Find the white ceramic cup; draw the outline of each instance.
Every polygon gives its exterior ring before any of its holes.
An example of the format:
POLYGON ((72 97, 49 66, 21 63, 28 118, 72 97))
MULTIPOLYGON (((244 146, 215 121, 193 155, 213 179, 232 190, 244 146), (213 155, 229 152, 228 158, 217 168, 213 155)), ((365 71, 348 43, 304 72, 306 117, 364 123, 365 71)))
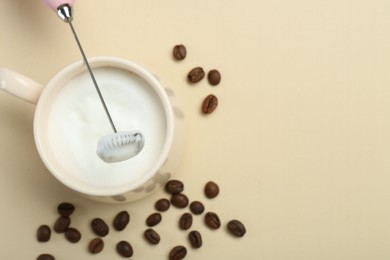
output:
MULTIPOLYGON (((143 88, 148 88, 147 93, 155 95, 156 107, 161 109, 158 116, 162 124, 154 126, 152 121, 149 127, 160 127, 157 132, 160 140, 158 147, 154 147, 153 139, 145 135, 145 147, 137 157, 129 159, 128 174, 123 172, 118 163, 103 165, 97 168, 101 171, 97 176, 87 165, 77 165, 77 159, 69 155, 68 159, 61 158, 61 150, 70 151, 67 146, 70 142, 61 140, 63 133, 60 128, 54 131, 54 140, 52 127, 56 126, 56 120, 61 123, 62 118, 53 113, 61 110, 59 98, 74 82, 79 82, 89 76, 86 67, 82 61, 71 64, 56 74, 45 87, 20 74, 5 68, 0 68, 0 85, 1 89, 27 101, 37 105, 34 117, 34 136, 37 149, 41 159, 51 174, 67 187, 92 199, 107 202, 129 202, 145 197, 163 185, 169 180, 179 164, 184 147, 185 139, 185 128, 184 115, 176 97, 171 89, 162 86, 157 77, 139 65, 124 59, 113 57, 94 57, 89 59, 92 70, 96 72, 103 71, 105 76, 95 75, 99 85, 99 77, 104 88, 105 82, 115 81, 110 71, 124 73, 134 76, 144 83, 143 88), (149 151, 153 151, 154 157, 136 161, 149 151), (120 176, 115 178, 115 167, 119 167, 118 172, 122 171, 120 176), (142 168, 141 172, 133 173, 142 168), (59 137, 55 137, 57 130, 59 137), (53 141, 58 138, 59 142, 53 141)), ((99 131, 101 127, 109 130, 101 130, 111 135, 108 121, 104 121, 94 126, 99 131)), ((116 123, 126 120, 115 116, 115 108, 110 113, 116 123)), ((80 97, 75 97, 75 101, 69 101, 71 105, 81 101, 80 97)), ((148 129, 120 129, 124 131, 139 130, 148 132, 148 129)), ((83 153, 79 157, 89 157, 94 155, 83 153)), ((92 81, 89 80, 91 90, 95 91, 92 81)), ((134 114, 130 112, 132 119, 137 117, 138 112, 134 114)), ((96 107, 96 114, 100 113, 101 107, 96 107)), ((106 100, 106 102, 110 108, 109 104, 113 100, 106 100)), ((103 97, 106 90, 102 89, 103 97)), ((129 95, 128 92, 120 95, 129 95)), ((76 144, 81 142, 74 140, 76 144)))

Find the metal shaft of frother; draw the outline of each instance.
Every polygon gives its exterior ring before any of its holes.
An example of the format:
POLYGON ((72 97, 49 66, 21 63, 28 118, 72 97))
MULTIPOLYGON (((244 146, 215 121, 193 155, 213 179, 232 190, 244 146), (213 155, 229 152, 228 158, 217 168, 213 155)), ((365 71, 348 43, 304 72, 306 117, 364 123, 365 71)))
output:
POLYGON ((79 49, 83 58, 85 64, 87 68, 94 85, 98 94, 105 111, 111 125, 114 132, 117 133, 117 131, 112 119, 105 102, 98 85, 91 68, 84 52, 80 42, 73 26, 71 20, 72 19, 68 17, 66 20, 70 27, 76 41, 79 49))

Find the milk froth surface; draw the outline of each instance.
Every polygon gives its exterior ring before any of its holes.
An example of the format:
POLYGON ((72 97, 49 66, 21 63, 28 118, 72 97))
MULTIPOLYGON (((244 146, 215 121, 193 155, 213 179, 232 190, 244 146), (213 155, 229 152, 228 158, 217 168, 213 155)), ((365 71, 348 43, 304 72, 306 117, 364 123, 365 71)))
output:
POLYGON ((166 133, 166 124, 163 106, 155 90, 151 87, 140 77, 124 70, 112 68, 94 68, 94 74, 118 132, 125 131, 140 130, 145 135, 145 145, 142 151, 136 156, 126 161, 110 164, 104 162, 96 155, 96 148, 98 140, 105 135, 113 133, 112 129, 91 79, 86 72, 79 75, 67 83, 58 95, 53 105, 49 116, 48 129, 49 139, 52 151, 58 161, 75 179, 96 187, 113 187, 138 180, 144 173, 149 171, 156 161, 163 147, 166 133))

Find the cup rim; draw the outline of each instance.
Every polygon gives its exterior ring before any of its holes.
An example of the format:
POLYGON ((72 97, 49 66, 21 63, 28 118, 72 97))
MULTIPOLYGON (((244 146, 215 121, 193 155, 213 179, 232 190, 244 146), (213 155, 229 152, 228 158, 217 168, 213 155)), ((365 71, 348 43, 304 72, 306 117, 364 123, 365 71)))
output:
POLYGON ((34 116, 34 122, 33 126, 34 138, 39 155, 41 159, 51 174, 62 183, 69 188, 76 191, 87 195, 98 196, 113 196, 123 194, 127 192, 132 191, 140 187, 154 176, 164 164, 167 158, 172 145, 174 132, 173 113, 172 107, 167 94, 157 77, 140 65, 132 61, 125 59, 112 56, 97 56, 88 58, 91 68, 108 66, 128 70, 144 79, 157 93, 164 109, 166 120, 166 137, 160 155, 148 172, 136 181, 125 183, 122 185, 106 187, 98 187, 87 184, 83 182, 76 182, 71 178, 67 178, 66 174, 62 174, 61 168, 54 162, 49 159, 48 152, 45 148, 43 139, 45 138, 43 131, 44 129, 42 119, 43 112, 47 109, 46 104, 52 89, 65 77, 73 73, 78 73, 86 71, 87 69, 82 60, 80 60, 70 64, 56 73, 52 79, 48 82, 42 92, 37 104, 34 116))

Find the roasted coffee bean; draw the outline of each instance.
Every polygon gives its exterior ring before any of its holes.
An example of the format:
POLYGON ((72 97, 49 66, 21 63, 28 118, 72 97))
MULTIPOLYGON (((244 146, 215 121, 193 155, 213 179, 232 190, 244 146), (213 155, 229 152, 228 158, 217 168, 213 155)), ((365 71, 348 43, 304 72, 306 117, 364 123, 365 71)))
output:
POLYGON ((238 220, 232 220, 228 222, 227 227, 231 234, 237 237, 243 237, 245 235, 246 231, 246 229, 242 222, 241 222, 238 220))
POLYGON ((184 208, 188 206, 189 202, 188 197, 185 195, 181 193, 176 194, 172 195, 171 200, 170 200, 172 205, 178 208, 184 208))
POLYGON ((196 83, 200 81, 205 77, 205 73, 202 67, 195 67, 188 73, 187 78, 190 83, 196 83))
POLYGON ((91 254, 95 254, 99 253, 103 250, 104 246, 104 241, 100 238, 95 238, 91 240, 88 246, 88 250, 91 254))
POLYGON ((192 213, 196 215, 199 215, 203 213, 205 209, 204 205, 199 201, 194 201, 192 202, 191 202, 190 206, 189 206, 192 213))
POLYGON ((195 231, 191 231, 188 236, 190 242, 193 248, 200 248, 202 245, 202 238, 201 234, 197 231, 193 230, 195 231))
POLYGON ((175 45, 173 49, 173 57, 177 60, 183 60, 186 56, 187 53, 186 48, 184 45, 180 44, 179 45, 175 45))
POLYGON ((65 232, 65 236, 68 241, 72 243, 77 243, 81 238, 81 234, 77 229, 73 228, 68 228, 65 232))
POLYGON ((184 230, 188 230, 192 225, 193 219, 192 215, 189 213, 185 213, 180 217, 179 224, 180 229, 184 230))
POLYGON ((162 219, 162 217, 160 213, 153 213, 147 217, 146 222, 147 226, 151 227, 156 225, 160 223, 162 219))
POLYGON ((187 253, 187 249, 183 246, 180 245, 175 247, 170 251, 169 256, 169 260, 180 260, 184 259, 187 253))
POLYGON ((167 211, 170 207, 170 201, 168 199, 164 198, 157 200, 155 204, 155 209, 158 211, 162 212, 167 211))
POLYGON ((217 214, 213 212, 207 212, 205 216, 205 223, 208 227, 212 229, 216 229, 220 228, 221 224, 221 222, 217 214))
POLYGON ((211 181, 210 181, 206 183, 204 190, 205 194, 207 198, 215 198, 219 193, 219 187, 215 182, 211 181))
POLYGON ((215 95, 211 94, 207 96, 206 96, 202 104, 201 109, 204 114, 210 114, 213 112, 214 112, 218 105, 218 99, 215 95))
POLYGON ((171 180, 166 183, 165 188, 166 191, 171 194, 176 194, 182 192, 184 189, 184 185, 181 181, 177 180, 171 180))
POLYGON ((50 240, 51 234, 51 230, 49 226, 47 225, 42 225, 38 228, 36 236, 38 241, 41 242, 46 242, 50 240))
POLYGON ((218 85, 220 83, 221 79, 221 75, 219 71, 214 69, 209 71, 207 76, 208 78, 209 83, 214 86, 218 85))
POLYGON ((62 202, 64 203, 60 203, 57 207, 57 212, 62 216, 68 217, 74 212, 75 208, 75 207, 72 203, 66 202, 62 202))
POLYGON ((131 257, 133 254, 133 249, 131 245, 126 241, 121 241, 117 243, 116 248, 117 251, 119 255, 121 255, 123 257, 131 257))
POLYGON ((130 220, 130 216, 128 212, 126 211, 121 211, 116 215, 114 219, 113 224, 115 230, 120 231, 124 230, 128 224, 130 220))
POLYGON ((71 223, 71 219, 69 217, 65 216, 59 216, 54 224, 53 228, 56 233, 63 233, 67 230, 71 223))
POLYGON ((103 237, 107 235, 109 232, 109 228, 105 221, 100 218, 94 218, 91 223, 91 227, 94 233, 99 236, 103 237))
POLYGON ((155 245, 159 243, 160 241, 160 236, 155 230, 151 229, 147 229, 146 231, 145 229, 144 235, 145 239, 151 244, 155 245))
POLYGON ((49 254, 42 254, 38 256, 36 260, 55 260, 54 256, 53 256, 49 254))

